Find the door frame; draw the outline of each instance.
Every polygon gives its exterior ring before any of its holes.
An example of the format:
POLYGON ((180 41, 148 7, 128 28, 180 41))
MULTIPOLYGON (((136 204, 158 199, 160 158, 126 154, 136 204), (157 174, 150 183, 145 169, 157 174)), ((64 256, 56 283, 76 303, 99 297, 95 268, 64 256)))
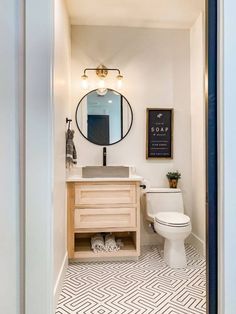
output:
MULTIPOLYGON (((26 251, 22 253, 25 257, 26 265, 25 287, 26 314, 42 314, 52 314, 53 304, 53 284, 52 263, 53 259, 52 246, 52 178, 51 172, 53 156, 50 144, 52 133, 52 78, 53 56, 53 0, 30 1, 25 3, 25 58, 28 69, 25 73, 25 119, 27 126, 25 131, 27 150, 25 155, 27 176, 25 186, 25 199, 26 209, 22 207, 21 216, 25 216, 25 239, 22 239, 26 251), (31 135, 35 132, 39 137, 44 136, 47 140, 39 155, 38 147, 31 135), (46 48, 40 57, 39 45, 35 44, 35 33, 37 33, 37 42, 41 37, 46 36, 46 48), (39 108, 45 115, 41 125, 37 130, 33 120, 37 118, 39 108), (34 192, 43 189, 45 193, 44 198, 34 200, 30 194, 34 188, 34 192), (44 166, 44 170, 37 175, 35 171, 34 156, 44 166), (35 243, 42 243, 43 245, 38 253, 34 255, 35 243), (36 102, 34 91, 40 91, 43 97, 36 102), (39 64, 35 64, 34 56, 39 56, 39 64), (43 225, 43 229, 35 225, 35 221, 43 225), (32 69, 37 74, 32 79, 32 69), (36 272, 37 268, 40 260, 40 270, 36 272), (46 160, 39 157, 46 155, 46 160), (40 206, 44 211, 39 211, 40 206), (37 17, 43 17, 43 21, 37 17), (46 183, 42 185, 44 178, 46 183), (38 235, 34 234, 37 229, 38 235), (40 256, 45 256, 41 260, 40 256), (32 179, 28 176, 32 175, 32 179)), ((207 150, 208 154, 207 158, 208 162, 207 173, 208 177, 207 186, 208 191, 207 224, 211 227, 207 228, 207 252, 208 264, 207 269, 208 283, 207 287, 208 299, 208 314, 218 314, 218 286, 217 281, 218 277, 217 222, 218 195, 217 186, 218 161, 217 154, 217 0, 208 0, 207 12, 207 42, 208 52, 212 58, 207 58, 206 69, 209 84, 206 90, 208 97, 206 97, 207 123, 208 132, 207 137, 208 146, 207 150)), ((221 290, 221 298, 223 294, 221 290)))
POLYGON ((206 252, 207 294, 207 314, 218 314, 218 159, 217 140, 218 136, 217 131, 218 122, 217 101, 217 55, 218 57, 217 48, 217 0, 206 0, 206 64, 206 82, 205 86, 206 98, 206 132, 207 136, 206 141, 207 167, 206 180, 207 178, 206 212, 206 252))
POLYGON ((24 145, 25 149, 22 153, 24 160, 24 196, 21 208, 21 215, 24 219, 24 225, 20 227, 24 233, 23 245, 24 249, 23 255, 25 263, 24 275, 25 285, 24 295, 25 305, 25 309, 21 314, 53 314, 53 171, 54 167, 53 162, 54 158, 53 153, 53 91, 54 15, 54 0, 33 0, 29 1, 23 0, 24 4, 24 74, 23 78, 24 82, 23 90, 24 96, 24 109, 23 107, 25 128, 24 131, 24 145))

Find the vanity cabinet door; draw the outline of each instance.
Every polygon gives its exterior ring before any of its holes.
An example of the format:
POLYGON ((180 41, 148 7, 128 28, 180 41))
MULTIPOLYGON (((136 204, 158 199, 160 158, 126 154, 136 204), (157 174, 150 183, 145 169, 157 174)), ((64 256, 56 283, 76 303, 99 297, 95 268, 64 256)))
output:
POLYGON ((88 228, 111 228, 116 227, 114 228, 123 227, 136 227, 136 208, 117 208, 87 208, 75 209, 74 227, 79 229, 88 228))
POLYGON ((136 186, 133 184, 85 184, 81 185, 76 183, 75 188, 75 205, 87 205, 118 204, 136 204, 136 186))

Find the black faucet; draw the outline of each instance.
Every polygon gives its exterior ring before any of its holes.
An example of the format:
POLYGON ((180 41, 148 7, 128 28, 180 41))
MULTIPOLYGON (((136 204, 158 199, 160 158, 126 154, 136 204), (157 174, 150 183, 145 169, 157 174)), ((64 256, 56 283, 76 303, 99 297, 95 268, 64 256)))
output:
POLYGON ((106 147, 103 147, 103 166, 106 166, 107 164, 107 157, 106 159, 107 156, 106 147))

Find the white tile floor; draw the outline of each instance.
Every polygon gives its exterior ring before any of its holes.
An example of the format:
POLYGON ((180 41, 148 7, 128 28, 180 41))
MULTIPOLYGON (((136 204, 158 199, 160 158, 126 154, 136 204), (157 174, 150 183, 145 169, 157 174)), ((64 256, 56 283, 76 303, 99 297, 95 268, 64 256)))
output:
POLYGON ((155 246, 143 247, 141 258, 136 262, 113 262, 91 263, 74 263, 69 265, 56 313, 57 314, 165 314, 206 314, 205 258, 199 256, 191 246, 186 246, 188 261, 188 265, 186 269, 180 269, 174 270, 166 266, 161 256, 162 252, 155 246))

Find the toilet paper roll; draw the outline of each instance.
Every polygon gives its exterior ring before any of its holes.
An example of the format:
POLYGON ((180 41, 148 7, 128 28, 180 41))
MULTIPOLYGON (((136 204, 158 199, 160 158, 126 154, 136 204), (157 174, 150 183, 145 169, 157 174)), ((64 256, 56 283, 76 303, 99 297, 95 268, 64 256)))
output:
POLYGON ((145 193, 149 191, 151 187, 151 185, 149 181, 145 179, 142 181, 142 185, 143 185, 147 186, 143 189, 142 190, 143 193, 145 193))

